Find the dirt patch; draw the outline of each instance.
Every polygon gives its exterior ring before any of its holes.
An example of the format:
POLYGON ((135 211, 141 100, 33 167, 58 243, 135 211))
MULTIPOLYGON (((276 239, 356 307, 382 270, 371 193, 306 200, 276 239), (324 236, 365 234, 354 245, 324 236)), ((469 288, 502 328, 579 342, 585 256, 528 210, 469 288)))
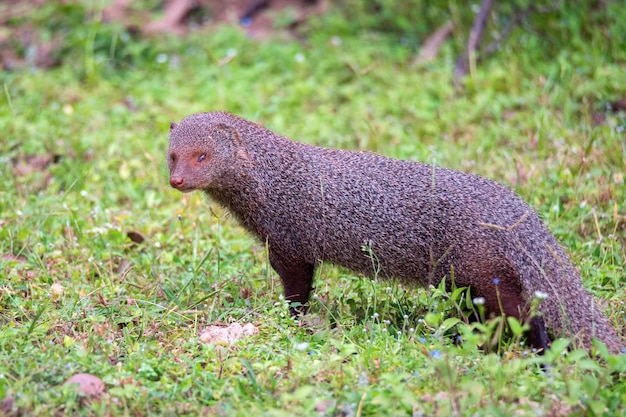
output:
MULTIPOLYGON (((131 0, 114 0, 102 13, 102 19, 106 22, 121 24, 131 33, 140 36, 154 36, 162 33, 183 36, 193 30, 209 29, 218 25, 226 25, 237 26, 251 38, 262 40, 278 37, 301 38, 300 29, 309 18, 325 13, 330 5, 330 0, 231 0, 227 2, 220 0, 171 0, 163 1, 159 10, 138 9, 133 7, 136 3, 131 0)), ((54 0, 14 0, 10 4, 0 2, 0 67, 7 70, 17 70, 24 67, 37 68, 49 68, 62 64, 65 37, 70 27, 50 29, 51 33, 43 37, 41 29, 27 18, 35 10, 54 0)), ((65 6, 78 4, 70 0, 66 0, 59 3, 65 6)), ((89 10, 83 10, 89 19, 89 10)))
POLYGON ((279 32, 285 32, 291 36, 295 35, 299 26, 312 16, 324 13, 328 8, 328 0, 231 0, 227 2, 220 0, 170 0, 163 3, 163 16, 154 20, 146 19, 145 12, 133 11, 131 0, 117 0, 104 10, 104 16, 107 21, 123 23, 127 28, 148 35, 163 33, 182 35, 195 28, 226 24, 241 27, 249 36, 256 39, 266 39, 275 35, 279 32), (279 19, 288 24, 276 24, 279 19))

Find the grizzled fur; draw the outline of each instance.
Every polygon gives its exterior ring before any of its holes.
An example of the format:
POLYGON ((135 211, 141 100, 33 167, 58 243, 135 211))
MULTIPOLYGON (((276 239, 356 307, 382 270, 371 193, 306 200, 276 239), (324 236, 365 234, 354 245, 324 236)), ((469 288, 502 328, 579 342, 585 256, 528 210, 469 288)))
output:
POLYGON ((327 149, 296 142, 277 135, 261 126, 224 112, 193 114, 178 124, 171 125, 168 159, 171 186, 184 192, 202 190, 233 213, 244 227, 269 246, 269 259, 282 281, 287 300, 305 304, 312 289, 313 273, 319 261, 328 261, 370 276, 380 267, 379 275, 421 285, 436 284, 445 276, 453 277, 457 286, 470 286, 473 296, 484 297, 487 310, 496 314, 502 313, 525 320, 530 302, 538 290, 549 296, 539 304, 540 316, 531 319, 530 342, 536 347, 545 349, 550 343, 543 322, 556 334, 578 338, 588 349, 594 336, 607 344, 611 351, 617 352, 624 346, 598 305, 583 287, 579 275, 566 254, 532 208, 504 186, 482 177, 416 162, 396 160, 371 153, 327 149), (371 249, 379 265, 363 250, 364 245, 371 249))

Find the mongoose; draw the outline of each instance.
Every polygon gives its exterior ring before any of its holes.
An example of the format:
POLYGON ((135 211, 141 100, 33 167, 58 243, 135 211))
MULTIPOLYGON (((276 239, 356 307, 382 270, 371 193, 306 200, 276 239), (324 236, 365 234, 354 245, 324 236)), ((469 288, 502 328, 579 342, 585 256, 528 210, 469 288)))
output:
POLYGON ((225 112, 193 114, 180 122, 171 124, 168 157, 170 185, 183 192, 201 190, 230 211, 243 227, 268 245, 270 263, 281 279, 287 300, 305 305, 312 289, 314 270, 322 260, 340 265, 369 277, 379 268, 379 275, 421 285, 437 284, 445 277, 448 285, 452 277, 458 287, 469 287, 473 297, 483 297, 486 311, 528 320, 529 306, 536 294, 548 294, 538 307, 539 314, 529 320, 528 339, 532 346, 544 350, 550 343, 545 325, 556 335, 576 338, 589 350, 593 336, 603 341, 614 354, 623 348, 622 342, 594 299, 583 287, 581 278, 564 251, 533 209, 512 191, 497 182, 475 175, 421 163, 393 159, 372 153, 322 148, 293 141, 254 123, 225 112), (372 265, 372 251, 379 265, 372 265))

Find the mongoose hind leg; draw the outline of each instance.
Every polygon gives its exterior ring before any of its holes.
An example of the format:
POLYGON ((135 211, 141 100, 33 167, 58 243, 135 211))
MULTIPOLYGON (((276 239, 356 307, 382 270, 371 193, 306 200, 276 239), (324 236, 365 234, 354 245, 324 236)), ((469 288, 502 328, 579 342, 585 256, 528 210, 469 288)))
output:
POLYGON ((532 347, 538 350, 539 354, 543 354, 550 347, 551 341, 547 333, 546 327, 543 318, 539 316, 533 316, 529 322, 530 328, 527 333, 527 337, 529 342, 532 347))
POLYGON ((507 317, 514 317, 522 323, 528 321, 530 328, 526 333, 526 337, 531 347, 536 348, 541 354, 549 348, 550 342, 543 319, 539 316, 528 317, 529 313, 528 303, 522 295, 517 279, 508 279, 505 275, 494 282, 492 287, 482 291, 478 287, 478 293, 482 296, 484 293, 486 311, 490 314, 500 315, 503 314, 507 317))
POLYGON ((301 260, 288 257, 274 251, 270 250, 269 258, 272 268, 277 272, 281 279, 283 285, 285 297, 290 303, 299 303, 299 306, 290 307, 290 315, 300 315, 306 313, 307 309, 305 305, 307 302, 312 288, 315 265, 301 260))
POLYGON ((528 323, 530 327, 525 336, 530 346, 536 349, 541 353, 549 348, 550 342, 543 319, 539 316, 530 317, 530 304, 526 297, 519 274, 514 264, 506 255, 496 248, 476 242, 478 246, 474 248, 473 256, 469 255, 463 258, 463 262, 457 265, 457 271, 461 273, 457 281, 460 286, 469 286, 473 297, 481 297, 485 299, 484 306, 488 315, 503 315, 507 317, 514 317, 522 323, 528 323))

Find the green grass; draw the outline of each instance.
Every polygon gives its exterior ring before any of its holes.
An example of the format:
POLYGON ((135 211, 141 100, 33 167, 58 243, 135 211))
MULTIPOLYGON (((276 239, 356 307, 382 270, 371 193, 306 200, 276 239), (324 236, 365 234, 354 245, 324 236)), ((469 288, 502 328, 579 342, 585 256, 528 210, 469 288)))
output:
POLYGON ((305 41, 253 42, 234 29, 224 28, 180 38, 136 39, 121 28, 100 23, 94 10, 80 4, 42 7, 30 19, 44 37, 63 33, 62 66, 47 70, 26 67, 0 73, 3 90, 0 99, 0 256, 0 397, 15 397, 15 410, 26 415, 310 415, 333 416, 400 415, 623 415, 626 411, 626 356, 609 356, 599 345, 595 358, 577 349, 566 354, 560 341, 545 357, 537 357, 515 336, 484 353, 476 347, 498 333, 500 322, 464 325, 457 310, 465 305, 464 291, 449 296, 439 289, 412 289, 395 283, 362 279, 342 269, 324 265, 318 273, 311 312, 302 326, 288 316, 278 276, 269 267, 265 248, 252 240, 224 211, 198 194, 182 195, 169 187, 165 159, 169 123, 193 112, 226 109, 302 142, 352 149, 368 149, 398 158, 420 160, 484 175, 509 185, 534 205, 580 268, 586 285, 599 300, 613 323, 624 333, 626 311, 623 281, 626 252, 626 119, 624 113, 606 112, 606 103, 626 98, 626 49, 623 42, 625 12, 612 1, 607 12, 587 6, 534 17, 527 30, 517 29, 497 54, 479 65, 460 93, 451 84, 452 67, 472 17, 461 3, 434 8, 415 31, 383 14, 375 20, 360 2, 352 1, 310 25, 305 41), (253 322, 261 333, 229 347, 201 344, 197 337, 207 323, 253 322), (449 17, 462 25, 434 62, 416 68, 408 64, 426 35, 449 17), (87 400, 60 384, 76 372, 89 372, 105 380, 107 391, 99 400, 87 400), (59 155, 44 169, 16 175, 14 165, 32 155, 59 155), (136 246, 126 233, 139 232, 146 240, 136 246), (358 5, 353 19, 346 19, 341 10, 358 5), (601 126, 592 122, 595 113, 607 113, 601 126), (62 295, 51 291, 53 283, 64 286, 62 295), (456 331, 464 341, 455 344, 456 331))

